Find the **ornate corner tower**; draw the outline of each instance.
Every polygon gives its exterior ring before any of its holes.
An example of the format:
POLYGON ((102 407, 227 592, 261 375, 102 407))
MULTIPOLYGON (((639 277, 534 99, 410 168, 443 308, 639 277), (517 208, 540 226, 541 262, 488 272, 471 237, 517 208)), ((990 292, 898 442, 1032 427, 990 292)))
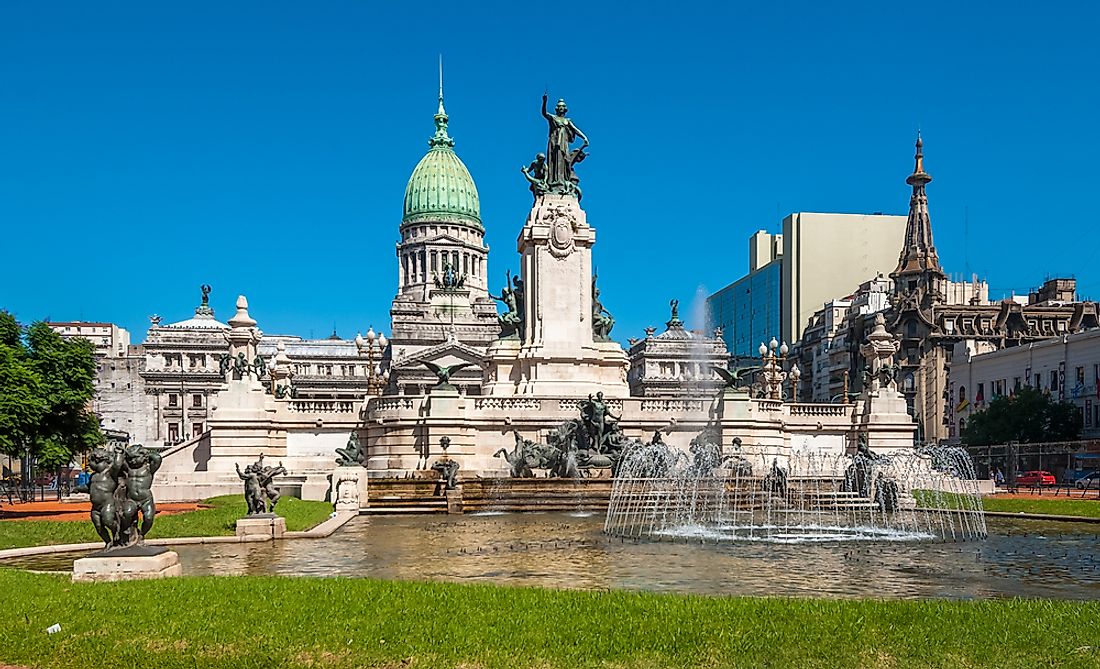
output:
MULTIPOLYGON (((396 246, 398 265, 398 292, 392 304, 391 368, 395 377, 391 380, 389 392, 418 393, 434 384, 434 378, 421 362, 448 356, 447 342, 461 344, 457 358, 481 364, 477 357, 499 333, 495 304, 487 292, 487 247, 485 243, 477 189, 469 171, 454 151, 455 140, 449 136, 441 83, 437 111, 434 117, 435 133, 428 141, 429 149, 415 167, 406 186, 399 241, 396 246)), ((476 393, 480 383, 480 371, 471 368, 456 384, 476 393)))
POLYGON ((926 189, 926 185, 932 181, 932 176, 924 171, 923 163, 922 138, 917 134, 914 172, 905 179, 912 189, 904 243, 896 269, 890 275, 894 281, 895 301, 898 307, 904 306, 911 309, 925 309, 943 301, 946 276, 941 267, 933 241, 926 189))

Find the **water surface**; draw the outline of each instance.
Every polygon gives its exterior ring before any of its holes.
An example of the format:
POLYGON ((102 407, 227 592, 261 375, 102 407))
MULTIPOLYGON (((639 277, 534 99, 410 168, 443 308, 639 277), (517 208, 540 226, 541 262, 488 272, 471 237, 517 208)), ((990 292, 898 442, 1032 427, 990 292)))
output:
MULTIPOLYGON (((1095 525, 990 518, 988 540, 958 543, 864 541, 779 544, 758 542, 670 541, 634 541, 608 537, 602 533, 603 516, 541 513, 450 516, 378 516, 357 518, 329 538, 262 543, 176 546, 186 575, 268 574, 455 581, 583 589, 617 589, 708 594, 793 596, 797 597, 984 598, 1015 596, 1084 599, 1100 599, 1100 536, 1095 525)), ((6 564, 43 569, 71 569, 72 555, 40 557, 6 564)))

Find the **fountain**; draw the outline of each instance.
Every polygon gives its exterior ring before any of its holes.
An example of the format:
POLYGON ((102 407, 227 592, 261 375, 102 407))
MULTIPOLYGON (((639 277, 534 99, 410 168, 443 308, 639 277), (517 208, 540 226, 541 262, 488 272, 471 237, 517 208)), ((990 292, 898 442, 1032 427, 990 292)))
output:
POLYGON ((608 535, 634 538, 768 541, 782 543, 854 540, 972 540, 986 537, 986 523, 970 457, 962 449, 943 447, 893 450, 889 455, 872 453, 862 441, 854 454, 808 450, 777 456, 732 454, 724 456, 704 431, 693 443, 690 453, 658 441, 634 445, 624 454, 612 490, 604 528, 608 535))

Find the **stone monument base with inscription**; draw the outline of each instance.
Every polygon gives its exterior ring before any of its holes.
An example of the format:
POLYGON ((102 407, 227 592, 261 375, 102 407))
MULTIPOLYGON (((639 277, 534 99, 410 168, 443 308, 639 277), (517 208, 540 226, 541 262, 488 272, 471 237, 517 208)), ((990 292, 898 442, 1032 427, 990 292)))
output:
POLYGON ((286 532, 286 522, 284 518, 271 513, 263 513, 248 516, 237 520, 236 525, 236 536, 243 537, 274 539, 282 538, 286 532))
POLYGON ((331 486, 329 498, 333 502, 334 510, 339 511, 345 510, 358 512, 365 505, 367 498, 367 478, 365 470, 360 466, 339 466, 330 474, 331 486))
POLYGON ((180 576, 183 571, 177 553, 162 547, 144 546, 134 546, 108 551, 102 551, 74 561, 72 582, 112 582, 128 580, 153 579, 180 576))

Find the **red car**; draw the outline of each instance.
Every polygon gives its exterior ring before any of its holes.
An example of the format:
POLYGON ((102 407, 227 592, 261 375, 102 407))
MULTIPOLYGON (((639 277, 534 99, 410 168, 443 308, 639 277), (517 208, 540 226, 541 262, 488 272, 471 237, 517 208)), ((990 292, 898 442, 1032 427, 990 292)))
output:
POLYGON ((1018 485, 1026 485, 1051 486, 1056 485, 1056 477, 1051 473, 1044 470, 1034 470, 1020 473, 1015 480, 1018 485))

